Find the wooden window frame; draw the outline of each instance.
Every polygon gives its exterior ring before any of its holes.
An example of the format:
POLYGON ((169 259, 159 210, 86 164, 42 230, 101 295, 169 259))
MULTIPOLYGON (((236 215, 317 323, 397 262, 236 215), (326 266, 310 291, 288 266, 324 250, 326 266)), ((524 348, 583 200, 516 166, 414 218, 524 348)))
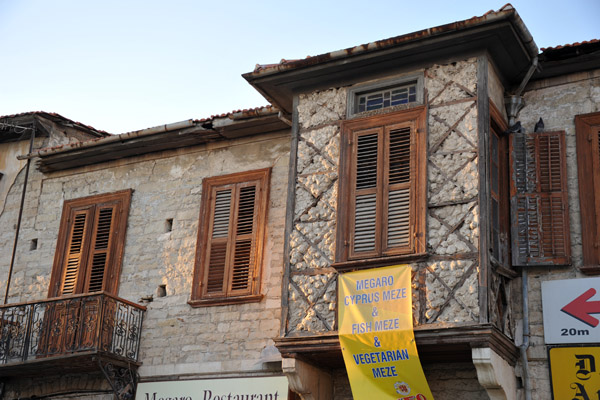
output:
POLYGON ((575 116, 576 136, 576 146, 581 224, 583 266, 579 269, 584 273, 590 275, 600 275, 600 148, 600 112, 575 116))
MULTIPOLYGON (((198 235, 191 298, 188 302, 192 307, 211 306, 244 303, 259 302, 264 297, 261 293, 261 282, 264 241, 266 229, 271 168, 262 169, 215 177, 205 178, 202 183, 202 195, 198 231, 198 235), (232 263, 235 246, 233 227, 234 222, 230 222, 228 237, 226 243, 226 260, 223 279, 224 293, 210 294, 207 290, 209 246, 210 237, 214 218, 214 208, 216 191, 222 189, 233 188, 234 192, 236 187, 252 186, 249 184, 256 185, 256 195, 254 203, 255 211, 252 238, 254 242, 254 263, 250 267, 250 287, 245 295, 232 293, 231 271, 234 269, 232 263)), ((238 201, 233 198, 232 202, 233 206, 229 215, 230 221, 234 221, 238 201)))
POLYGON ((83 275, 77 277, 73 294, 86 293, 90 282, 86 282, 86 276, 89 276, 92 267, 91 252, 91 243, 95 241, 97 220, 96 211, 103 205, 110 205, 115 207, 117 215, 112 218, 104 276, 102 284, 102 291, 112 294, 117 294, 122 261, 124 250, 127 220, 131 201, 132 189, 64 201, 53 266, 48 293, 48 298, 63 296, 63 282, 66 269, 67 252, 74 223, 74 217, 77 213, 95 216, 93 222, 86 225, 86 235, 90 235, 82 247, 81 256, 83 262, 79 268, 83 271, 83 275))
MULTIPOLYGON (((336 261, 332 266, 340 271, 361 268, 390 265, 396 262, 422 259, 426 257, 426 197, 427 193, 426 156, 427 143, 426 126, 426 106, 419 106, 410 109, 374 116, 342 121, 339 179, 336 247, 336 261), (387 202, 382 196, 377 196, 376 210, 377 216, 376 229, 379 232, 375 235, 376 249, 373 253, 351 254, 350 248, 353 237, 353 218, 349 210, 354 210, 354 186, 353 179, 356 168, 353 164, 357 146, 353 138, 359 132, 384 130, 384 140, 388 140, 389 127, 403 124, 411 127, 411 139, 410 144, 411 160, 410 183, 410 235, 408 247, 388 248, 381 243, 387 234, 383 225, 383 209, 387 202)), ((385 163, 383 158, 379 158, 378 169, 385 163)), ((378 185, 386 185, 385 179, 380 179, 378 185)))
POLYGON ((357 116, 375 112, 379 113, 393 107, 409 107, 412 105, 419 105, 423 104, 424 85, 424 77, 423 73, 399 76, 388 79, 379 80, 364 84, 360 84, 350 88, 348 91, 347 104, 347 117, 350 118, 357 116), (414 101, 394 106, 383 107, 375 110, 359 112, 359 107, 358 103, 361 96, 379 92, 388 89, 393 89, 405 87, 415 85, 416 96, 416 100, 414 101))
POLYGON ((504 134, 508 127, 501 113, 495 105, 490 100, 490 126, 489 155, 490 197, 490 261, 498 268, 503 270, 511 267, 511 259, 510 250, 511 246, 510 237, 510 193, 509 170, 508 139, 508 135, 504 134), (498 140, 498 162, 495 163, 493 157, 493 138, 494 134, 498 140), (498 189, 497 194, 494 190, 493 183, 493 166, 495 165, 498 172, 498 189), (497 211, 498 223, 497 230, 494 229, 494 223, 493 219, 494 211, 494 199, 497 204, 497 211), (498 248, 493 247, 497 243, 498 248))

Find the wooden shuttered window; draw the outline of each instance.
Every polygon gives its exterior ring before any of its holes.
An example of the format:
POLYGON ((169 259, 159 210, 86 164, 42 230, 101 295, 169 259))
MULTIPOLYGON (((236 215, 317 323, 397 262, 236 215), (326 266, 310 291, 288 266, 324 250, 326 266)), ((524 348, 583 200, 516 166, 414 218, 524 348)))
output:
POLYGON ((204 179, 199 231, 191 305, 224 304, 242 302, 259 301, 262 297, 260 293, 260 277, 269 183, 270 169, 253 171, 204 179))
POLYGON ((339 263, 421 253, 425 251, 424 233, 425 227, 425 107, 418 107, 410 110, 346 121, 342 125, 342 150, 340 168, 340 182, 338 202, 338 222, 336 259, 339 263))
POLYGON ((105 291, 116 295, 124 244, 126 226, 131 196, 131 190, 65 201, 64 205, 49 292, 49 297, 105 291))
POLYGON ((565 131, 560 132, 520 133, 512 134, 510 138, 511 191, 511 232, 513 265, 518 266, 551 265, 570 265, 570 239, 567 188, 565 131))
POLYGON ((582 272, 592 275, 600 275, 600 112, 590 114, 580 115, 575 117, 578 177, 582 240, 583 260, 582 272))

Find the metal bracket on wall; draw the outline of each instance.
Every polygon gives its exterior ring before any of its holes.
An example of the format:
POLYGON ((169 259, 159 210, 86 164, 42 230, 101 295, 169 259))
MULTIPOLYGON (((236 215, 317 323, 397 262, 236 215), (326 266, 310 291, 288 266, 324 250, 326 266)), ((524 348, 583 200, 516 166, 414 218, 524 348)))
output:
POLYGON ((137 372, 130 367, 132 366, 125 367, 114 365, 113 363, 105 361, 98 357, 98 365, 112 389, 115 395, 115 398, 119 400, 127 400, 135 398, 135 392, 137 385, 137 372))

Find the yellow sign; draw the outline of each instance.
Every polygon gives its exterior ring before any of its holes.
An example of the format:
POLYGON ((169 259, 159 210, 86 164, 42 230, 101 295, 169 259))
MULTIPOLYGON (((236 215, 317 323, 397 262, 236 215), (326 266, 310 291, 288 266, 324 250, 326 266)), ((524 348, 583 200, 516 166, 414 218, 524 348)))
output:
POLYGON ((570 400, 591 400, 600 398, 600 347, 555 347, 549 349, 549 353, 551 373, 553 396, 555 400, 569 399, 570 400))
POLYGON ((388 399, 401 400, 432 400, 433 398, 422 370, 414 339, 412 319, 411 269, 408 265, 397 266, 358 271, 339 275, 339 291, 339 337, 354 400, 388 399))

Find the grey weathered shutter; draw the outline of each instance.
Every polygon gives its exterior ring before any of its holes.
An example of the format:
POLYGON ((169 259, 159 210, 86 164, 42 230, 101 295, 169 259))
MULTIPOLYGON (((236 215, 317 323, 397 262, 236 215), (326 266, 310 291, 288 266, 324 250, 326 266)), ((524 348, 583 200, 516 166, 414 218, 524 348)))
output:
POLYGON ((511 224, 513 265, 523 266, 534 265, 565 265, 570 263, 570 245, 566 172, 565 132, 542 132, 528 134, 518 133, 511 135, 511 224))

